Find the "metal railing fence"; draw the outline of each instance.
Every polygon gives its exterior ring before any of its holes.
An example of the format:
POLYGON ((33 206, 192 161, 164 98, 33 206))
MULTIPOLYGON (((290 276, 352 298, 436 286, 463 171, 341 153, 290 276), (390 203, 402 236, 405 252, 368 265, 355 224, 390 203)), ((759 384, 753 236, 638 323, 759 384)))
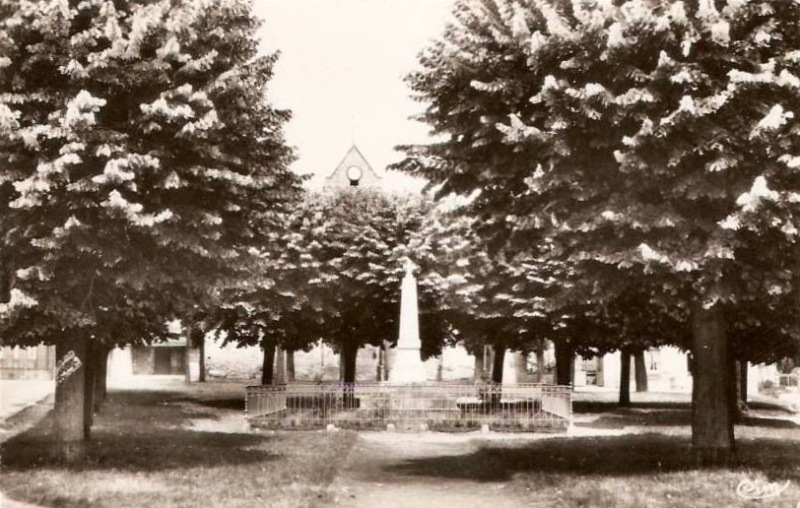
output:
POLYGON ((331 424, 341 428, 370 429, 385 429, 389 423, 400 429, 411 430, 427 429, 448 431, 471 430, 487 425, 493 430, 516 432, 565 429, 569 424, 572 414, 572 389, 568 386, 529 384, 504 385, 492 384, 417 383, 413 384, 379 383, 336 383, 314 384, 293 383, 286 385, 250 386, 246 387, 246 413, 251 426, 272 429, 309 429, 324 428, 331 424))

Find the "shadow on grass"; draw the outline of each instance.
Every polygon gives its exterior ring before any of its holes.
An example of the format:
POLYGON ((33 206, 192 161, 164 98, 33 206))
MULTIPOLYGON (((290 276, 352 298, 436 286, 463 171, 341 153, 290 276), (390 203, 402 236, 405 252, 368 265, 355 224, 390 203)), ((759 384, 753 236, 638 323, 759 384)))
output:
MULTIPOLYGON (((156 432, 148 434, 114 435, 98 431, 87 445, 87 461, 78 469, 107 469, 111 468, 135 472, 147 472, 196 467, 213 467, 250 464, 278 458, 266 451, 253 448, 270 438, 258 436, 178 430, 156 432)), ((22 471, 60 465, 55 451, 57 442, 50 436, 27 436, 23 434, 7 442, 3 448, 3 470, 8 471, 22 471)))
POLYGON ((205 399, 190 399, 186 398, 180 399, 176 399, 176 401, 184 401, 191 402, 197 405, 215 409, 219 409, 241 411, 245 411, 245 400, 241 397, 233 398, 232 396, 227 398, 205 399))
MULTIPOLYGON (((629 409, 651 409, 674 410, 690 410, 691 406, 690 402, 660 402, 656 401, 652 402, 637 402, 633 403, 627 408, 621 408, 617 402, 609 401, 573 401, 573 412, 590 414, 597 413, 612 412, 629 409)), ((780 404, 761 401, 749 401, 748 405, 750 409, 757 410, 775 411, 780 413, 793 414, 791 410, 780 404)))
MULTIPOLYGON (((636 435, 592 437, 570 437, 547 439, 516 447, 493 447, 486 444, 471 454, 409 460, 386 468, 391 473, 438 478, 472 480, 482 482, 510 481, 516 473, 528 473, 582 475, 613 477, 624 477, 693 470, 689 437, 654 434, 638 434, 636 435)), ((737 455, 730 467, 761 471, 770 477, 792 475, 800 481, 800 442, 777 439, 753 439, 737 443, 737 455)))
MULTIPOLYGON (((203 432, 187 428, 190 420, 204 418, 216 419, 218 415, 197 407, 199 401, 169 391, 151 391, 147 392, 122 392, 111 395, 100 413, 96 416, 91 439, 86 443, 87 459, 78 469, 117 469, 135 472, 159 471, 192 467, 242 465, 272 460, 278 457, 258 447, 275 437, 246 434, 203 432)), ((51 412, 36 425, 2 445, 2 467, 5 472, 24 471, 46 467, 61 467, 57 454, 58 446, 52 431, 54 414, 51 412)))
POLYGON ((626 408, 621 408, 616 402, 596 401, 573 401, 573 412, 591 414, 598 413, 622 411, 634 409, 665 409, 679 410, 688 409, 690 405, 683 402, 640 402, 634 403, 626 408))
POLYGON ((745 416, 741 421, 736 424, 737 426, 754 427, 762 427, 778 429, 796 429, 800 434, 800 426, 790 421, 781 419, 769 418, 765 418, 754 416, 745 416))
POLYGON ((631 426, 687 426, 691 424, 691 413, 687 410, 661 410, 644 412, 635 410, 620 410, 612 414, 602 415, 595 420, 590 422, 575 422, 574 427, 582 427, 602 429, 620 429, 631 426))
MULTIPOLYGON (((602 429, 621 429, 634 426, 645 427, 680 427, 689 428, 691 424, 691 413, 688 409, 684 410, 654 410, 648 411, 629 409, 627 410, 619 410, 613 413, 605 414, 590 422, 574 422, 575 427, 602 429)), ((788 420, 773 418, 767 418, 751 415, 746 415, 735 425, 746 427, 759 427, 777 429, 796 429, 800 432, 800 426, 788 420)))

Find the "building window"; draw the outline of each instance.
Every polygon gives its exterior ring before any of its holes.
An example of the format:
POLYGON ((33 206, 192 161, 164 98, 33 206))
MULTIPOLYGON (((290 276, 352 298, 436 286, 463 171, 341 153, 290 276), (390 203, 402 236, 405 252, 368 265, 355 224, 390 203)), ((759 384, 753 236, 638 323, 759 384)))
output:
POLYGON ((348 177, 351 187, 359 186, 359 182, 363 175, 363 172, 361 168, 357 166, 350 166, 346 172, 346 176, 348 177))

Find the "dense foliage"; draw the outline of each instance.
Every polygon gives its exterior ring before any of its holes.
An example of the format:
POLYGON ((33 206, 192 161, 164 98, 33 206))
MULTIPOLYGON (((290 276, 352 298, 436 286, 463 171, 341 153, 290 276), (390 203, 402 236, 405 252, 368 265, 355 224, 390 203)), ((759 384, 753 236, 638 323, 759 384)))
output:
MULTIPOLYGON (((355 379, 355 358, 359 348, 365 345, 391 344, 397 341, 401 281, 404 260, 409 254, 410 235, 420 227, 427 205, 419 199, 382 193, 365 189, 347 189, 308 194, 281 220, 282 227, 273 233, 261 251, 261 275, 253 278, 250 288, 227 296, 216 321, 211 326, 227 333, 226 341, 244 345, 279 346, 289 350, 304 349, 321 339, 345 357, 345 377, 349 382, 355 379)), ((445 331, 432 293, 423 288, 420 294, 421 324, 425 339, 423 346, 428 355, 439 353, 445 331)))
MULTIPOLYGON (((798 5, 785 2, 729 3, 721 9, 709 1, 692 4, 637 1, 616 5, 602 2, 488 1, 456 5, 456 22, 419 58, 423 68, 408 79, 421 100, 431 103, 423 117, 445 141, 407 148, 410 158, 401 166, 438 184, 440 194, 479 192, 472 205, 484 236, 500 240, 511 238, 512 249, 531 251, 545 239, 553 242, 552 257, 570 263, 581 275, 579 299, 591 298, 601 305, 625 290, 622 280, 640 280, 641 271, 657 282, 650 296, 664 296, 662 310, 679 319, 688 312, 686 292, 700 292, 709 301, 752 302, 788 319, 776 330, 782 344, 767 348, 780 357, 797 340, 796 313, 775 312, 797 300, 797 271, 798 122, 792 109, 798 102, 798 5), (724 276, 723 294, 710 288, 724 276)), ((742 345, 743 354, 757 354, 742 345)))
POLYGON ((5 300, 0 310, 4 343, 57 342, 62 335, 79 334, 111 342, 149 341, 164 335, 167 318, 187 315, 222 283, 234 285, 249 262, 251 248, 263 243, 285 201, 298 191, 299 181, 286 167, 293 155, 284 144, 281 128, 289 113, 269 107, 264 98, 276 56, 257 57, 256 21, 245 1, 208 2, 14 1, 0 2, 0 217, 5 300))
MULTIPOLYGON (((409 75, 410 86, 429 107, 422 116, 441 141, 406 148, 409 158, 399 167, 429 179, 442 194, 475 194, 470 211, 478 220, 480 235, 497 247, 567 263, 576 280, 563 304, 585 305, 630 329, 625 340, 651 341, 642 326, 662 335, 655 340, 689 346, 695 354, 714 350, 694 377, 704 387, 727 383, 726 357, 770 362, 797 349, 800 340, 798 227, 800 223, 800 118, 796 109, 800 101, 800 6, 795 2, 698 1, 692 2, 630 1, 487 0, 456 3, 454 21, 420 57, 421 69, 409 75), (648 300, 644 312, 629 312, 630 302, 648 300)), ((699 392, 725 398, 721 387, 699 392)))

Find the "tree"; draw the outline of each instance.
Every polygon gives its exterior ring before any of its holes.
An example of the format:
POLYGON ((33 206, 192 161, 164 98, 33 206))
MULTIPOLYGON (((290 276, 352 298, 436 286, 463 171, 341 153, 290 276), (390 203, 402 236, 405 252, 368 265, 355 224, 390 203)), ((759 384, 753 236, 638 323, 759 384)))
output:
POLYGON ((259 346, 263 353, 261 384, 273 384, 277 348, 289 351, 306 350, 322 336, 323 318, 317 292, 313 290, 321 279, 313 280, 319 273, 320 264, 311 256, 317 246, 315 224, 322 216, 318 201, 299 195, 292 202, 290 208, 278 219, 279 227, 269 233, 263 245, 259 247, 247 283, 223 290, 220 300, 221 305, 204 316, 203 327, 214 332, 217 339, 223 338, 223 346, 234 343, 238 347, 259 346))
MULTIPOLYGON (((246 345, 261 344, 266 355, 272 355, 276 346, 292 351, 308 347, 321 338, 343 357, 344 383, 353 383, 356 377, 356 359, 359 348, 367 344, 378 346, 395 342, 398 324, 400 279, 403 259, 408 253, 408 236, 420 223, 425 208, 413 198, 385 195, 366 189, 346 189, 320 193, 308 193, 282 220, 282 227, 274 232, 262 250, 261 283, 254 280, 251 290, 234 292, 221 312, 228 317, 211 326, 228 332, 226 341, 246 345)), ((437 327, 435 313, 425 310, 422 315, 422 326, 427 331, 437 327)), ((270 383, 272 360, 265 356, 263 383, 270 383)), ((439 350, 437 345, 426 339, 424 347, 431 354, 439 350)), ((421 301, 426 302, 427 294, 421 290, 421 301)))
MULTIPOLYGON (((596 288, 599 301, 613 301, 615 272, 637 270, 657 289, 649 298, 689 325, 695 365, 692 424, 694 453, 700 462, 724 461, 734 445, 730 413, 731 343, 724 316, 742 301, 755 301, 765 294, 796 294, 788 274, 797 273, 798 260, 783 253, 797 252, 797 208, 798 120, 791 108, 797 104, 800 79, 796 23, 800 6, 789 2, 729 3, 721 9, 711 0, 690 3, 640 0, 623 3, 489 0, 455 5, 455 22, 420 58, 422 69, 408 77, 413 90, 430 105, 422 117, 443 140, 426 146, 406 147, 409 158, 401 167, 431 180, 442 194, 480 191, 471 208, 481 219, 482 233, 501 245, 509 241, 518 248, 552 240, 556 258, 572 264, 596 288), (746 256, 748 250, 766 253, 757 261, 746 256)), ((797 342, 788 333, 778 337, 782 349, 797 349, 797 342)), ((790 318, 763 308, 774 319, 796 329, 790 318)), ((774 349, 772 341, 755 341, 753 349, 774 349)))
MULTIPOLYGON (((557 384, 572 384, 572 368, 575 353, 587 357, 599 356, 619 349, 640 350, 643 344, 653 347, 665 344, 686 344, 685 325, 670 319, 670 315, 647 300, 650 291, 642 277, 633 284, 628 283, 637 273, 627 273, 613 300, 592 300, 592 288, 564 263, 535 258, 526 252, 518 252, 509 259, 502 255, 493 255, 477 232, 476 220, 470 217, 463 202, 448 196, 430 213, 410 244, 415 260, 422 266, 420 282, 441 304, 438 313, 455 332, 451 339, 462 340, 473 354, 480 354, 485 344, 500 350, 532 351, 543 347, 548 340, 555 344, 557 361, 557 384)), ((493 370, 493 381, 501 382, 502 368, 493 370)), ((540 255, 546 251, 545 246, 539 246, 540 255)), ((502 353, 497 362, 502 367, 502 353)))
POLYGON ((91 344, 146 343, 167 337, 166 320, 192 314, 207 301, 211 288, 238 280, 251 250, 272 226, 285 198, 298 188, 298 179, 286 169, 292 153, 284 144, 281 129, 289 113, 272 108, 263 101, 276 56, 257 57, 256 22, 245 2, 176 1, 134 2, 19 2, 0 1, 0 166, 3 279, 8 289, 0 313, 4 344, 32 345, 43 342, 56 345, 59 370, 56 385, 56 429, 69 462, 82 457, 84 388, 91 344))
POLYGON ((261 384, 267 385, 275 383, 275 371, 276 353, 279 348, 287 351, 308 350, 320 336, 320 326, 312 309, 301 305, 281 307, 281 303, 269 299, 248 300, 243 294, 237 294, 239 299, 231 303, 225 302, 215 312, 208 316, 204 326, 212 332, 217 340, 223 340, 223 346, 234 344, 238 347, 259 346, 263 353, 261 384))
MULTIPOLYGON (((400 285, 403 269, 403 259, 409 254, 407 245, 410 232, 418 227, 424 210, 416 200, 408 197, 385 195, 364 189, 346 190, 320 195, 321 211, 315 230, 317 244, 311 257, 319 264, 319 272, 312 282, 318 284, 320 305, 325 322, 323 340, 332 345, 343 357, 343 379, 345 383, 355 382, 357 351, 365 344, 379 346, 385 341, 396 344, 399 315, 400 285)), ((427 327, 432 322, 423 320, 427 327)))
POLYGON ((494 353, 492 382, 502 383, 504 354, 507 350, 528 351, 543 343, 550 318, 545 296, 551 293, 556 283, 553 277, 554 267, 522 255, 509 259, 502 256, 493 256, 488 247, 475 232, 475 220, 463 212, 464 203, 454 198, 442 202, 426 215, 421 226, 412 236, 409 249, 413 258, 420 266, 419 282, 424 293, 432 295, 431 301, 436 302, 436 314, 440 320, 439 330, 452 330, 443 334, 437 343, 451 343, 461 341, 472 354, 482 357, 484 346, 492 346, 494 353))

